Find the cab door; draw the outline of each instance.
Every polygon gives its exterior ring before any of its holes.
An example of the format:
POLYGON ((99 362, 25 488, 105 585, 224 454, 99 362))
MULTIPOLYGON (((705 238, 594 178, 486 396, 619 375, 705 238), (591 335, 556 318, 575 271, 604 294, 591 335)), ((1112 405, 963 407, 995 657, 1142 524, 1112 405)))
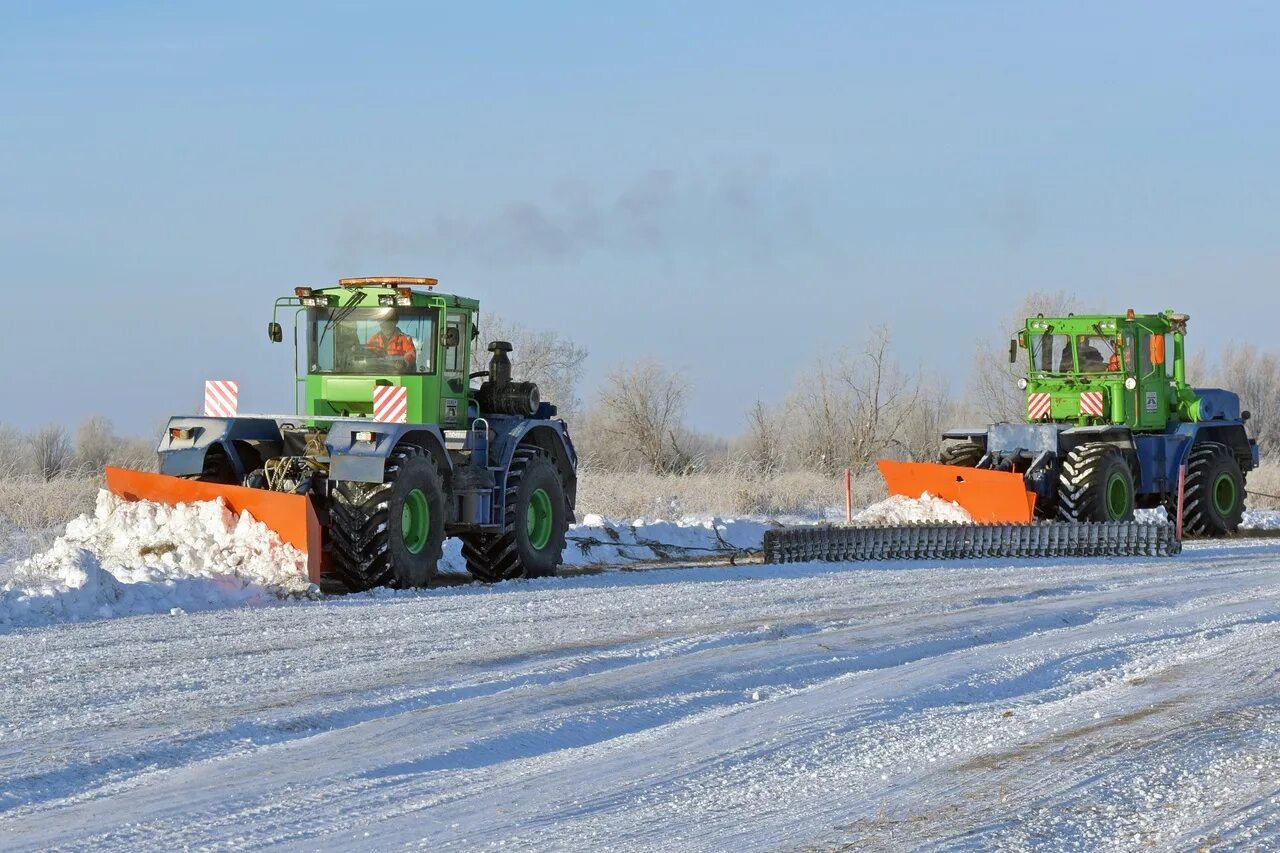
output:
POLYGON ((469 375, 469 343, 470 321, 469 312, 462 310, 449 310, 446 315, 443 332, 441 337, 442 351, 441 356, 442 374, 440 423, 443 428, 461 428, 465 426, 467 407, 469 375))
POLYGON ((1138 331, 1138 346, 1137 359, 1139 367, 1137 375, 1138 385, 1134 402, 1138 427, 1144 429, 1161 429, 1167 424, 1170 388, 1168 372, 1167 343, 1165 336, 1140 327, 1138 331))

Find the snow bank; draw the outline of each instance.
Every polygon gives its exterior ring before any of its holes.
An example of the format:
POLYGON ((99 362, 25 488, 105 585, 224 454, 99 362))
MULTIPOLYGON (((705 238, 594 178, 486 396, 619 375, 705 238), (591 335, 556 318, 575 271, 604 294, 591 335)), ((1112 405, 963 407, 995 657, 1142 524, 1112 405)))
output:
POLYGON ((1245 529, 1262 530, 1280 530, 1280 511, 1274 510, 1262 510, 1246 509, 1242 519, 1241 527, 1245 529))
POLYGON ((570 527, 563 563, 568 566, 578 566, 730 555, 736 551, 757 551, 763 548, 764 532, 771 526, 767 523, 746 519, 684 519, 675 522, 638 519, 629 523, 611 520, 592 514, 584 517, 582 523, 570 527))
POLYGON ((925 492, 918 500, 899 495, 895 495, 867 507, 854 516, 853 521, 858 524, 875 525, 882 524, 891 525, 927 522, 948 522, 969 523, 973 521, 972 516, 955 502, 949 502, 925 492))
MULTIPOLYGON (((572 525, 567 533, 562 565, 569 567, 600 566, 664 560, 685 560, 719 556, 726 557, 738 552, 763 550, 764 531, 775 525, 748 519, 688 518, 673 522, 638 519, 629 522, 612 520, 596 514, 587 514, 581 523, 572 525)), ((443 574, 468 575, 459 539, 447 539, 438 569, 443 574)))
MULTIPOLYGON (((1258 530, 1280 530, 1280 510, 1246 509, 1242 517, 1241 526, 1241 531, 1258 530)), ((1135 519, 1140 522, 1157 523, 1169 521, 1170 516, 1162 506, 1151 509, 1139 509, 1135 511, 1135 519)))
POLYGON ((238 606, 316 594, 316 588, 306 580, 306 557, 281 541, 275 533, 246 514, 235 516, 219 500, 172 507, 149 502, 126 502, 102 490, 98 495, 95 513, 74 519, 48 550, 12 565, 6 582, 0 588, 0 627, 238 606))

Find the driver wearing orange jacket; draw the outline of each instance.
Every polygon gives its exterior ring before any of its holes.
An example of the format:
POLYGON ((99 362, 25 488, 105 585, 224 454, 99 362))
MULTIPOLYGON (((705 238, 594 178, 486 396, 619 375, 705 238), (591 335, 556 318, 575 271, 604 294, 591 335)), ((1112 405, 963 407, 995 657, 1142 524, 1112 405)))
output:
POLYGON ((387 318, 380 321, 379 331, 369 338, 366 344, 366 349, 373 354, 401 358, 405 360, 408 372, 413 372, 416 368, 416 349, 411 338, 399 329, 394 318, 387 318))

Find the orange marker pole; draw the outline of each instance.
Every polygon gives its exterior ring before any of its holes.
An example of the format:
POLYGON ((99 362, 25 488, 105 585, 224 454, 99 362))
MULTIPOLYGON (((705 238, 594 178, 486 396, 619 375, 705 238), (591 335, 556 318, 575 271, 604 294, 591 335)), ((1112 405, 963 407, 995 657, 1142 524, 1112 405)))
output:
POLYGON ((852 484, 851 469, 846 469, 844 473, 845 485, 846 507, 846 523, 852 523, 853 514, 852 511, 852 484))

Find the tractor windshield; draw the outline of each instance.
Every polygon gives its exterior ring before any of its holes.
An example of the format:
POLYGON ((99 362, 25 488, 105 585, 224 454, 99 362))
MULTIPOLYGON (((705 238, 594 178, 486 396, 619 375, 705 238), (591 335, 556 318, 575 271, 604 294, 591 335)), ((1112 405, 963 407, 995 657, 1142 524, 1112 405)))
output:
POLYGON ((1077 339, 1077 354, 1079 362, 1079 373, 1093 373, 1116 372, 1120 370, 1120 357, 1119 350, 1113 338, 1095 335, 1079 335, 1077 339))
POLYGON ((1069 336, 1044 333, 1031 338, 1031 354, 1034 370, 1045 372, 1073 372, 1073 367, 1069 336))
POLYGON ((431 309, 381 307, 348 309, 313 309, 308 312, 308 363, 310 373, 371 375, 429 373, 433 371, 432 356, 435 344, 435 311, 431 309))

